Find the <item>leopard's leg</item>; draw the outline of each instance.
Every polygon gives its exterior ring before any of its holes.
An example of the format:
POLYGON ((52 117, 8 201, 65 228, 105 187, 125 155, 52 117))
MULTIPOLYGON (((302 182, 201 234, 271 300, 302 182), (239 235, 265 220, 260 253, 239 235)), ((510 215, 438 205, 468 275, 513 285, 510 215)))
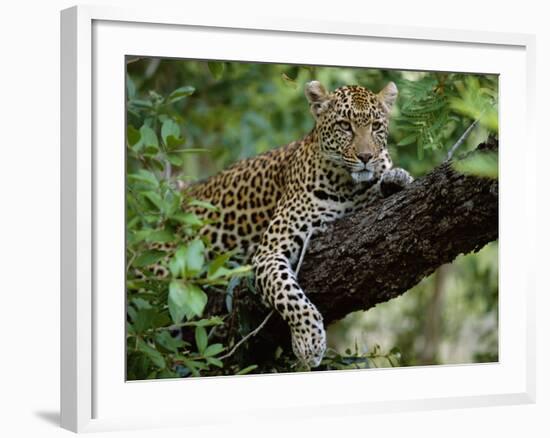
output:
POLYGON ((352 211, 356 211, 366 205, 372 204, 379 199, 388 197, 402 190, 414 181, 413 177, 405 170, 401 168, 392 168, 385 171, 366 191, 362 186, 357 187, 353 196, 354 200, 354 206, 352 211))
POLYGON ((387 171, 383 173, 378 184, 381 196, 385 198, 391 195, 400 191, 415 180, 413 178, 405 169, 399 168, 392 168, 387 171))
POLYGON ((293 352, 302 363, 311 367, 315 367, 319 365, 326 349, 326 335, 321 314, 299 286, 294 268, 296 265, 303 246, 308 236, 313 232, 311 223, 305 220, 301 221, 293 215, 292 208, 280 208, 275 214, 252 261, 254 267, 256 288, 260 291, 264 301, 275 309, 288 324, 290 328, 293 352))

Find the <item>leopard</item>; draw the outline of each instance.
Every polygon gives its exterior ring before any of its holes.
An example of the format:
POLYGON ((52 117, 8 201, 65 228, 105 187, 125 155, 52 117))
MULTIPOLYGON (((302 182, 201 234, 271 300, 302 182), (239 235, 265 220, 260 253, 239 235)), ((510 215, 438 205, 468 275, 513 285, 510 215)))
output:
POLYGON ((327 348, 326 335, 322 314, 300 286, 297 277, 297 265, 309 239, 325 231, 329 224, 379 199, 387 197, 403 189, 413 181, 412 175, 402 168, 394 167, 387 145, 390 115, 398 94, 397 86, 391 81, 377 93, 359 85, 344 85, 329 92, 317 79, 305 84, 304 90, 314 122, 312 130, 301 139, 250 158, 242 160, 203 181, 191 185, 187 189, 190 196, 216 206, 215 210, 200 209, 200 213, 208 220, 200 233, 210 241, 212 252, 233 251, 253 267, 255 287, 265 305, 275 310, 289 326, 292 350, 299 362, 311 369, 319 366, 327 348))

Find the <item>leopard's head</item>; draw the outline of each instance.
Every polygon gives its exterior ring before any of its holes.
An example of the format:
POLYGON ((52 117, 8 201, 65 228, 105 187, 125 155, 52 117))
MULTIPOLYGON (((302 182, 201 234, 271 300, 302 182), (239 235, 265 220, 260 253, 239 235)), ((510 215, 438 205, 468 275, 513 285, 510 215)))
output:
POLYGON ((355 182, 363 182, 379 178, 392 164, 387 148, 387 134, 390 111, 396 99, 398 91, 396 85, 390 81, 378 94, 360 86, 345 86, 338 88, 332 92, 328 92, 319 81, 313 81, 306 84, 305 93, 310 105, 311 111, 316 121, 316 132, 321 151, 329 160, 347 169, 355 182))

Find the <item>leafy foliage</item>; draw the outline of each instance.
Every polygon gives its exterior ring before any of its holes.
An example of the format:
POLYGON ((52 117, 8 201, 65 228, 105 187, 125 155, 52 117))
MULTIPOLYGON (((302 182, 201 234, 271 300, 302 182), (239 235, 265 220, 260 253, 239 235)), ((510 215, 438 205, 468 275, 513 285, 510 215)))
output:
MULTIPOLYGON (((231 280, 250 274, 250 267, 235 265, 231 260, 231 254, 220 254, 209 257, 210 242, 200 237, 199 230, 207 222, 188 208, 194 206, 210 210, 216 207, 191 198, 178 188, 178 181, 172 172, 172 166, 181 166, 185 154, 198 151, 185 148, 179 121, 174 115, 173 105, 194 93, 193 87, 181 87, 164 96, 151 92, 148 98, 135 99, 133 81, 128 80, 128 112, 131 119, 127 128, 127 289, 127 318, 128 380, 223 374, 224 364, 220 357, 227 347, 214 341, 216 330, 223 327, 225 315, 203 317, 208 301, 208 293, 224 293, 231 280), (148 268, 157 262, 166 268, 167 275, 161 278, 148 268), (174 337, 172 333, 181 329, 193 335, 190 339, 174 337)), ((237 368, 232 373, 242 371, 237 368)))
POLYGON ((398 128, 401 132, 401 138, 397 141, 397 146, 403 146, 413 144, 417 146, 418 159, 423 160, 425 150, 435 150, 448 149, 451 145, 450 140, 458 140, 461 132, 465 131, 464 122, 470 121, 477 121, 491 133, 497 133, 498 129, 496 82, 496 77, 492 76, 482 77, 483 87, 479 78, 468 75, 453 73, 437 73, 433 74, 423 74, 414 80, 402 78, 398 81, 398 85, 402 90, 401 103, 398 115, 395 120, 398 128))
POLYGON ((372 351, 368 352, 362 352, 357 343, 355 343, 353 351, 348 347, 342 355, 335 350, 329 350, 321 363, 321 367, 331 370, 362 369, 367 368, 377 368, 398 367, 402 365, 401 360, 401 354, 398 348, 394 347, 388 352, 384 353, 378 344, 373 345, 372 351))
POLYGON ((469 175, 494 179, 498 179, 498 155, 494 152, 476 152, 459 161, 453 162, 454 169, 462 173, 469 175))

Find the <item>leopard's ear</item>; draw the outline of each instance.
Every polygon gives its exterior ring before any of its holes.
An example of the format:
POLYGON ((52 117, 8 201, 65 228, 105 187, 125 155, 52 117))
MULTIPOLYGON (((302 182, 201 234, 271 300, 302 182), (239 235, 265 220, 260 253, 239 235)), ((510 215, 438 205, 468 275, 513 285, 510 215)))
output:
POLYGON ((397 87, 394 82, 389 82, 377 95, 380 102, 381 102, 386 114, 390 112, 396 100, 398 93, 397 87))
POLYGON ((305 94, 310 104, 310 109, 313 115, 316 119, 328 106, 329 99, 329 95, 323 85, 318 81, 312 81, 305 84, 305 94))

